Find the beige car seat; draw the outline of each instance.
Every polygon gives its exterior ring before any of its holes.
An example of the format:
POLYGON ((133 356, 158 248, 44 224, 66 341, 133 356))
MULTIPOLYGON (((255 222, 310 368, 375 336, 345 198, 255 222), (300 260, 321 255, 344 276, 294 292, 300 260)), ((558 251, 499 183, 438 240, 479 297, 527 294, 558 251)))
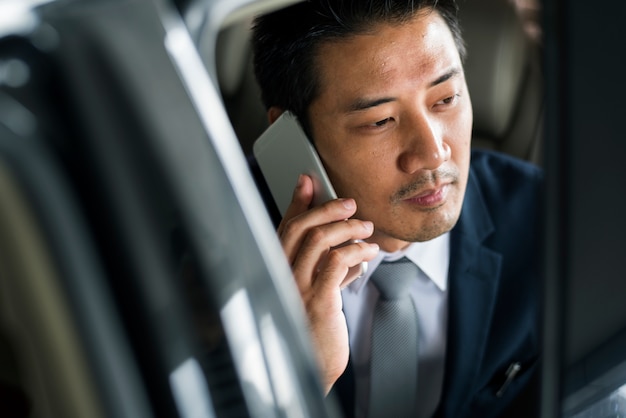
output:
POLYGON ((514 8, 508 0, 473 0, 461 3, 459 16, 467 46, 468 54, 465 66, 466 77, 472 100, 474 114, 473 147, 495 149, 540 164, 541 156, 543 101, 543 87, 540 45, 528 37, 514 8))
MULTIPOLYGON (((510 2, 506 0, 472 0, 460 3, 460 19, 468 50, 468 56, 465 67, 467 81, 473 104, 474 116, 473 147, 498 150, 537 163, 541 162, 542 113, 543 93, 539 45, 526 36, 519 18, 510 2)), ((267 119, 259 98, 260 93, 252 72, 252 62, 248 35, 251 22, 250 18, 231 25, 223 29, 218 39, 216 55, 218 79, 225 104, 235 131, 246 154, 251 152, 252 143, 267 126, 267 119)))

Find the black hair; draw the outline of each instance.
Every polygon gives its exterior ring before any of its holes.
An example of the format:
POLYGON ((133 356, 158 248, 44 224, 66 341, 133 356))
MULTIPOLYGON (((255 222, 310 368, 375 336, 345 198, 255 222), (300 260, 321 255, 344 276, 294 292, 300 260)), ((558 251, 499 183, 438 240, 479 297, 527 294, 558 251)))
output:
POLYGON ((375 23, 402 23, 408 21, 421 11, 430 9, 438 12, 449 27, 462 61, 465 59, 466 51, 457 16, 458 7, 455 0, 307 0, 258 17, 254 21, 252 43, 254 57, 254 72, 261 91, 261 100, 266 108, 273 106, 292 111, 299 119, 307 132, 310 133, 307 109, 319 93, 318 78, 315 66, 318 47, 322 43, 368 32, 375 23))

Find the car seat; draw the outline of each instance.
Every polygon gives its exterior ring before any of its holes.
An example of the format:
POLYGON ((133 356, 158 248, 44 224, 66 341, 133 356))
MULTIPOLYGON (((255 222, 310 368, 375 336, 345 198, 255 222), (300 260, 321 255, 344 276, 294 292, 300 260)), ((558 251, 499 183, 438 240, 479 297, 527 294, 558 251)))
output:
POLYGON ((468 49, 468 54, 465 64, 465 72, 474 110, 473 144, 474 148, 487 148, 501 151, 532 162, 541 163, 542 120, 543 110, 543 85, 541 65, 541 46, 527 35, 520 19, 510 2, 503 0, 474 0, 460 4, 459 17, 468 49))
MULTIPOLYGON (((468 49, 468 55, 465 65, 466 77, 473 104, 474 118, 473 147, 498 150, 537 163, 541 161, 542 108, 543 98, 540 59, 540 45, 525 35, 520 19, 511 3, 506 0, 474 0, 460 3, 459 17, 468 49)), ((253 74, 249 30, 252 18, 246 18, 223 28, 219 36, 216 51, 216 71, 224 102, 235 131, 246 154, 250 153, 253 142, 268 125, 265 111, 260 101, 260 93, 253 74)))

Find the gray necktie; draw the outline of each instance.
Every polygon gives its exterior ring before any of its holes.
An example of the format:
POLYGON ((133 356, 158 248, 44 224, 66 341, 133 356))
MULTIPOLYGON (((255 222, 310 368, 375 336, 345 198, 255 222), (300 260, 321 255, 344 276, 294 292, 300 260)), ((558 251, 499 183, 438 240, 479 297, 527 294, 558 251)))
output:
POLYGON ((372 329, 372 342, 371 349, 369 418, 383 417, 406 418, 416 416, 418 343, 418 321, 416 308, 408 293, 411 281, 416 279, 418 272, 417 266, 407 259, 403 258, 391 263, 382 263, 372 274, 371 279, 380 292, 380 297, 375 308, 372 329))

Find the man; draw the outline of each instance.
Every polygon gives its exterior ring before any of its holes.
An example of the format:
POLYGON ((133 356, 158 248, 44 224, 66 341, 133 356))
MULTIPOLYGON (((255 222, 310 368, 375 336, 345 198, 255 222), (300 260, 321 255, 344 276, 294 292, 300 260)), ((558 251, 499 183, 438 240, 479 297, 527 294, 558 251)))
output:
POLYGON ((326 390, 339 396, 346 416, 368 416, 372 379, 370 369, 373 310, 380 293, 369 279, 382 261, 407 258, 420 267, 409 293, 419 316, 419 359, 415 417, 458 417, 533 416, 536 385, 530 384, 538 374, 540 334, 537 322, 540 304, 538 272, 541 174, 538 168, 500 154, 470 151, 473 113, 462 66, 465 51, 453 0, 311 0, 256 19, 253 37, 256 74, 271 123, 286 109, 296 114, 319 154, 340 199, 312 208, 312 182, 308 176, 300 176, 292 201, 277 229, 302 297, 326 390), (349 268, 367 260, 370 267, 364 276, 352 281, 345 280, 349 268), (344 246, 348 240, 365 240, 344 246))

